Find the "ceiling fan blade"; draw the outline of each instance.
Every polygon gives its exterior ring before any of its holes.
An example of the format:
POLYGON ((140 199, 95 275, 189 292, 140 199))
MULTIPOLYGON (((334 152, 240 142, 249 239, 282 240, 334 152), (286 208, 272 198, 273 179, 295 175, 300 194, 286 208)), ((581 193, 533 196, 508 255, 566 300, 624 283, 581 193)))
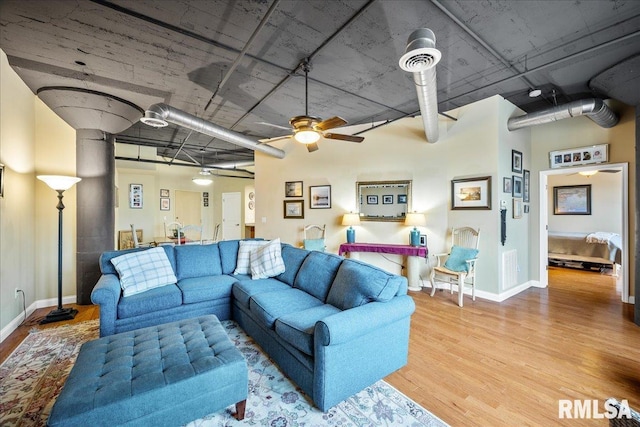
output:
POLYGON ((315 143, 311 143, 306 145, 308 152, 313 152, 318 150, 319 148, 317 144, 315 143))
POLYGON ((327 133, 323 135, 326 138, 346 141, 359 143, 363 141, 365 137, 349 135, 333 133, 327 133))
POLYGON ((343 126, 347 124, 347 121, 340 117, 336 116, 333 117, 322 121, 316 125, 315 124, 315 128, 321 131, 322 131, 338 127, 343 126))
POLYGON ((285 135, 283 136, 275 137, 271 138, 259 139, 258 141, 262 143, 269 143, 282 140, 289 138, 290 138, 294 135, 285 135))

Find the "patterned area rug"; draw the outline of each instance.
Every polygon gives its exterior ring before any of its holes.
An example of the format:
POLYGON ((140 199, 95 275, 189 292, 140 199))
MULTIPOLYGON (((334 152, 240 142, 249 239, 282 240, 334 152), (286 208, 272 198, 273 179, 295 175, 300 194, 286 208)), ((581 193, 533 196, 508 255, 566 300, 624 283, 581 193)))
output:
MULTIPOLYGON (((249 391, 245 419, 239 422, 232 418, 233 405, 224 411, 189 423, 189 427, 214 427, 248 425, 257 426, 284 427, 339 426, 447 426, 444 422, 381 380, 324 413, 313 407, 308 398, 285 376, 252 339, 247 336, 234 321, 223 321, 224 325, 231 339, 246 358, 249 369, 249 391)), ((72 367, 82 342, 97 338, 99 334, 99 326, 96 320, 72 325, 33 331, 0 367, 0 426, 45 426, 50 411, 72 367)))

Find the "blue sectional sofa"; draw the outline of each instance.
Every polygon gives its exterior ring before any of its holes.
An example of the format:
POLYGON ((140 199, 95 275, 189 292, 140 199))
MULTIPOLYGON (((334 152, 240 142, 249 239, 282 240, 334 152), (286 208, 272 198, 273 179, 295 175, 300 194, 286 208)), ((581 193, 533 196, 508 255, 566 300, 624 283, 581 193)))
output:
POLYGON ((102 275, 92 293, 92 301, 100 306, 100 332, 102 336, 207 314, 215 314, 220 320, 233 319, 257 342, 292 380, 324 411, 405 365, 407 361, 410 324, 410 317, 416 308, 412 299, 407 294, 407 279, 367 264, 328 253, 306 250, 283 244, 278 249, 285 271, 272 277, 257 279, 248 274, 235 274, 241 241, 236 240, 207 245, 163 246, 177 282, 124 297, 119 275, 110 260, 137 250, 104 252, 100 260, 102 275))

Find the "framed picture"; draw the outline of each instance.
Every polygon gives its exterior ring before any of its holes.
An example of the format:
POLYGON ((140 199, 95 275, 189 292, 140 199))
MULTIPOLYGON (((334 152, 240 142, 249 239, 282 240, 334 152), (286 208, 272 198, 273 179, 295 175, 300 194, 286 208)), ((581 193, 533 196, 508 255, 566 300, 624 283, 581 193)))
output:
POLYGON ((554 208, 554 215, 591 215, 591 184, 585 185, 559 186, 553 188, 554 208))
POLYGON ((407 202, 407 195, 405 194, 398 194, 397 197, 397 203, 400 204, 406 204, 407 202))
POLYGON ((385 204, 393 204, 394 200, 394 199, 393 195, 383 195, 382 198, 382 203, 385 204))
POLYGON ((378 196, 376 195, 368 195, 367 198, 367 204, 378 204, 378 196))
MULTIPOLYGON (((133 236, 131 230, 120 230, 118 233, 118 250, 129 249, 134 248, 133 236)), ((136 233, 138 242, 143 242, 143 233, 142 229, 136 229, 136 233)))
POLYGON ((451 196, 452 210, 461 209, 491 209, 491 176, 486 176, 482 177, 451 180, 451 196))
POLYGON ((170 193, 169 189, 160 189, 160 197, 162 198, 166 198, 170 197, 170 193))
POLYGON ((2 164, 0 164, 0 198, 3 198, 4 192, 4 165, 2 164))
POLYGON ((331 208, 331 185, 323 185, 321 186, 310 186, 309 189, 310 193, 310 197, 309 204, 311 209, 326 209, 331 208))
POLYGON ((303 182, 301 181, 291 181, 289 182, 285 182, 285 197, 302 197, 303 195, 303 182))
POLYGON ((516 150, 512 150, 512 172, 518 173, 522 173, 523 169, 523 162, 522 153, 516 150))
POLYGON ((283 202, 284 212, 284 218, 304 218, 304 200, 286 200, 283 202))
POLYGON ((130 184, 129 193, 129 207, 133 209, 143 209, 143 184, 130 184))
POLYGON ((507 193, 511 194, 512 192, 512 181, 510 177, 504 177, 503 180, 503 193, 507 193))
POLYGON ((512 195, 513 197, 517 197, 519 198, 523 196, 523 182, 522 177, 514 175, 513 174, 512 181, 512 195))
POLYGON ((419 242, 420 246, 422 246, 426 247, 427 245, 427 236, 424 234, 422 234, 421 233, 419 242))
POLYGON ((522 217, 522 199, 517 198, 513 198, 513 219, 517 219, 522 217))
POLYGON ((170 209, 170 198, 160 198, 160 210, 163 211, 169 211, 170 209))
POLYGON ((523 202, 525 203, 529 203, 530 201, 530 171, 528 170, 523 170, 523 202))
POLYGON ((529 205, 524 205, 524 213, 527 214, 529 213, 529 205))
POLYGON ((603 144, 599 145, 596 145, 584 147, 579 147, 570 149, 554 151, 550 152, 550 168, 557 168, 581 165, 600 163, 608 161, 608 144, 603 144))

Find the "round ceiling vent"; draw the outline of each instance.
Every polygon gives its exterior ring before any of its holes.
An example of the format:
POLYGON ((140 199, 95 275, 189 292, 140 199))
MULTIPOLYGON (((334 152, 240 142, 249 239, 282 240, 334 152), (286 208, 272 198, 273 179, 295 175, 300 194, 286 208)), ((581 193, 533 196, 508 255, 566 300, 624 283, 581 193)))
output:
POLYGON ((420 49, 415 49, 404 54, 399 61, 399 65, 404 71, 413 72, 417 72, 424 71, 436 65, 441 60, 441 52, 434 48, 418 48, 420 49))

